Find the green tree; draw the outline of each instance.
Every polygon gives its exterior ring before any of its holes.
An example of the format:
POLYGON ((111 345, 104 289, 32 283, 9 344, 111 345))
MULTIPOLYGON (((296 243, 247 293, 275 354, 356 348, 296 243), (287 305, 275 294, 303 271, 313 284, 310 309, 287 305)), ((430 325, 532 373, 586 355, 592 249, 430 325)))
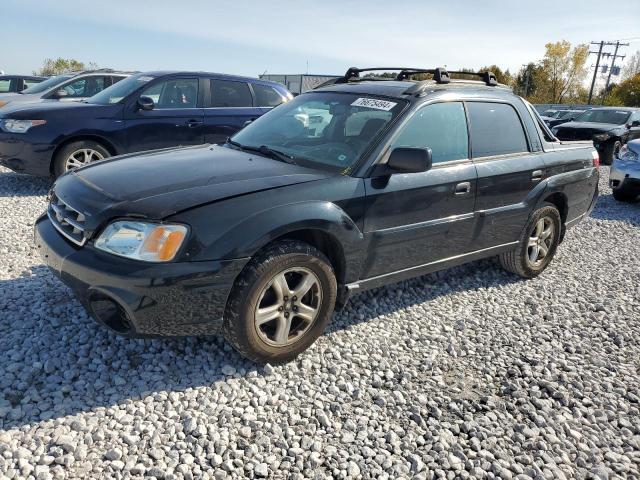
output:
POLYGON ((541 76, 541 72, 542 67, 534 62, 530 62, 522 67, 513 79, 513 86, 515 93, 516 93, 530 100, 539 95, 539 88, 540 86, 538 80, 541 76))
POLYGON ((89 62, 85 69, 85 63, 74 59, 56 58, 58 59, 45 59, 41 68, 33 73, 36 75, 47 76, 59 75, 60 74, 88 69, 96 69, 98 65, 93 62, 89 62))
POLYGON ((631 79, 640 73, 640 50, 635 52, 635 54, 631 55, 622 70, 622 81, 626 80, 631 79))
POLYGON ((632 107, 640 107, 640 72, 633 77, 623 81, 619 85, 615 85, 611 90, 611 92, 607 97, 607 103, 611 105, 618 105, 632 107))
POLYGON ((554 43, 549 43, 545 45, 546 50, 545 55, 539 65, 541 68, 536 72, 535 80, 539 85, 538 93, 533 98, 539 103, 561 103, 573 101, 580 96, 580 90, 587 73, 585 65, 588 57, 588 45, 582 44, 572 47, 570 42, 564 40, 554 43))

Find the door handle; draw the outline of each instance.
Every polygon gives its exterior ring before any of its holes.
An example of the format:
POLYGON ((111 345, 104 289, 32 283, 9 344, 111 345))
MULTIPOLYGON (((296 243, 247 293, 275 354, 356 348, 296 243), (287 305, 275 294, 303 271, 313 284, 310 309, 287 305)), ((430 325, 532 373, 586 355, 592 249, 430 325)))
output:
POLYGON ((455 188, 454 194, 457 195, 465 195, 471 192, 471 183, 469 182, 461 182, 456 185, 455 188))
POLYGON ((185 123, 188 127, 192 128, 203 124, 203 122, 201 120, 191 119, 185 123))
POLYGON ((532 176, 531 177, 532 181, 536 182, 541 180, 543 175, 543 174, 542 170, 536 170, 532 172, 532 176))

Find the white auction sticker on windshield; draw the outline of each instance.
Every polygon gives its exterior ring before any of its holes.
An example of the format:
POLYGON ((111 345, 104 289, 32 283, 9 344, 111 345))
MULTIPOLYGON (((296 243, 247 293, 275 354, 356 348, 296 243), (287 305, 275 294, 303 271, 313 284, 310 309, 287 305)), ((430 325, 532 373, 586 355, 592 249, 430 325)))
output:
POLYGON ((388 111, 397 105, 397 103, 385 100, 378 99, 372 98, 362 98, 362 97, 355 100, 351 105, 353 106, 357 106, 376 109, 381 110, 388 111))

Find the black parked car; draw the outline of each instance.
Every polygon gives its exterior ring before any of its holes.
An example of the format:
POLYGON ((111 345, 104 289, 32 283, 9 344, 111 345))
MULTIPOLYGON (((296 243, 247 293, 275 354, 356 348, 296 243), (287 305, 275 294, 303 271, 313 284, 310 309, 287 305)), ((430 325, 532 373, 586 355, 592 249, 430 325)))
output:
POLYGON ((46 80, 46 77, 17 75, 0 75, 0 94, 7 93, 17 93, 46 80))
POLYGON ((280 84, 249 78, 201 72, 151 72, 133 75, 81 103, 22 105, 0 109, 0 163, 15 171, 43 176, 58 176, 70 169, 115 155, 132 152, 170 147, 222 142, 243 127, 246 122, 254 120, 273 107, 292 98, 291 94, 280 84))
POLYGON ((551 128, 561 124, 566 123, 573 120, 580 115, 586 111, 584 110, 563 110, 557 112, 551 117, 544 121, 551 128))
POLYGON ((221 331, 243 355, 260 362, 286 362, 311 345, 326 327, 335 305, 343 305, 352 293, 486 257, 498 256, 506 269, 528 279, 543 272, 568 229, 587 215, 597 199, 598 157, 591 143, 564 145, 555 139, 531 107, 485 72, 482 82, 452 81, 444 69, 401 71, 396 80, 374 81, 359 77, 361 70, 352 69, 334 84, 301 95, 256 120, 220 146, 203 146, 126 156, 74 170, 60 177, 53 186, 48 212, 35 223, 36 242, 47 264, 70 286, 94 317, 109 328, 127 336, 212 334, 221 331), (432 73, 435 79, 416 82, 406 80, 415 73, 432 73))
POLYGON ((9 105, 38 102, 55 103, 62 101, 80 101, 92 96, 110 86, 127 77, 131 73, 114 71, 109 69, 75 72, 58 75, 42 81, 16 93, 0 93, 0 108, 9 105))
POLYGON ((610 165, 619 152, 621 147, 630 140, 640 138, 640 110, 633 108, 604 107, 592 109, 583 113, 570 122, 564 123, 551 129, 559 140, 593 140, 595 148, 597 149, 604 164, 610 165))

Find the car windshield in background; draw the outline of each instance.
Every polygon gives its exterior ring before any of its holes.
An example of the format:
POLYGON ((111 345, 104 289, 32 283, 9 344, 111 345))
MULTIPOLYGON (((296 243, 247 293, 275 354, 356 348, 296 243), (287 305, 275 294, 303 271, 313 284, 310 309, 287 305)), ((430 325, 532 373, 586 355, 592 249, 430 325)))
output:
POLYGON ((576 122, 602 123, 611 124, 616 124, 618 125, 625 124, 629 118, 630 112, 622 110, 604 109, 599 110, 597 109, 587 111, 575 118, 576 122))
POLYGON ((19 93, 26 94, 32 94, 41 93, 64 82, 73 77, 70 75, 59 75, 48 79, 40 83, 34 85, 24 90, 19 93))
POLYGON ((315 167, 343 171, 354 165, 387 125, 400 113, 406 104, 402 99, 386 99, 365 95, 330 93, 302 94, 290 102, 277 107, 237 133, 232 139, 236 146, 256 150, 275 150, 293 163, 315 167))
POLYGON ((104 105, 117 103, 150 81, 155 78, 146 74, 138 74, 130 76, 107 88, 86 100, 87 103, 100 104, 104 105))

